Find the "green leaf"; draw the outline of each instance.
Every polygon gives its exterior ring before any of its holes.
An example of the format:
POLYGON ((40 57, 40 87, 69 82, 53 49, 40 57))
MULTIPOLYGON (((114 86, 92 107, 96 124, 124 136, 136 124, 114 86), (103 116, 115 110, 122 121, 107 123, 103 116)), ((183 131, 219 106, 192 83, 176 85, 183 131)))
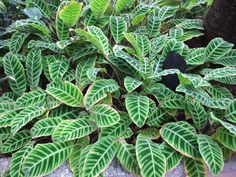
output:
POLYGON ((187 108, 192 118, 196 128, 199 129, 203 129, 206 125, 208 121, 208 115, 205 110, 203 106, 201 106, 201 104, 193 100, 188 100, 187 104, 187 108))
POLYGON ((42 72, 42 66, 41 55, 41 51, 39 50, 31 50, 27 56, 26 63, 26 69, 27 79, 29 83, 30 87, 32 90, 37 88, 38 85, 40 80, 40 76, 42 72))
POLYGON ((87 154, 84 163, 82 171, 82 177, 92 177, 97 176, 110 164, 114 157, 118 149, 118 146, 117 141, 110 137, 106 137, 99 140, 93 145, 92 145, 87 154))
POLYGON ((231 50, 234 45, 230 43, 225 41, 221 38, 216 38, 212 40, 211 40, 209 44, 207 45, 206 50, 206 54, 208 61, 215 61, 226 55, 231 50))
POLYGON ((143 22, 143 20, 148 12, 151 10, 150 6, 143 4, 141 4, 137 6, 136 7, 133 11, 132 15, 131 24, 135 26, 136 25, 138 25, 142 20, 143 22))
MULTIPOLYGON (((11 131, 9 127, 2 127, 4 128, 0 128, 0 141, 2 147, 2 141, 7 139, 11 134, 11 131)), ((1 152, 1 147, 0 150, 1 152)))
MULTIPOLYGON (((29 142, 31 139, 31 137, 30 132, 25 130, 26 131, 22 131, 17 133, 13 136, 11 135, 1 146, 1 152, 4 153, 8 153, 13 152, 19 149, 29 142)), ((2 128, 0 129, 1 131, 2 129, 2 128)), ((0 138, 2 136, 1 134, 0 138)))
POLYGON ((97 126, 100 127, 108 127, 113 125, 119 122, 120 118, 120 116, 118 112, 115 109, 108 105, 102 104, 101 104, 93 106, 90 110, 91 112, 91 119, 95 121, 97 126))
POLYGON ((96 57, 90 57, 83 59, 79 60, 79 61, 76 68, 76 84, 81 88, 83 88, 87 86, 91 81, 89 79, 87 75, 87 71, 90 69, 94 68, 95 66, 96 57))
POLYGON ((129 173, 133 173, 137 176, 140 176, 140 170, 137 159, 136 158, 136 153, 134 145, 125 143, 120 141, 119 143, 119 147, 118 151, 116 155, 118 159, 121 164, 129 173))
POLYGON ((17 106, 21 108, 25 108, 29 106, 36 105, 45 101, 46 99, 46 92, 44 90, 40 89, 38 89, 28 92, 24 93, 21 97, 18 98, 16 102, 17 106))
POLYGON ((49 9, 49 7, 46 1, 44 0, 27 0, 26 3, 27 7, 37 7, 45 17, 49 18, 51 13, 49 9))
POLYGON ((96 81, 95 81, 89 88, 84 98, 84 103, 87 108, 91 108, 92 106, 100 101, 106 97, 108 93, 111 93, 118 90, 119 88, 119 87, 115 80, 109 79, 101 79, 96 81))
POLYGON ((150 58, 156 58, 157 54, 160 53, 165 45, 166 40, 167 42, 167 37, 166 35, 163 35, 159 36, 155 38, 154 37, 151 41, 151 45, 149 53, 150 58))
POLYGON ((115 4, 115 7, 114 7, 117 14, 118 14, 123 10, 134 1, 132 0, 117 0, 115 4))
POLYGON ((236 50, 234 49, 233 49, 225 55, 219 59, 215 61, 213 61, 213 63, 218 64, 220 64, 226 66, 236 66, 236 50))
POLYGON ((130 129, 129 127, 132 122, 132 121, 128 115, 127 113, 121 112, 120 113, 120 121, 116 124, 115 125, 103 128, 101 128, 101 133, 100 131, 99 137, 103 138, 104 137, 113 137, 115 138, 122 137, 123 133, 129 131, 130 129))
POLYGON ((81 29, 75 29, 76 34, 77 33, 81 36, 83 36, 89 41, 93 44, 106 56, 109 54, 109 43, 107 38, 102 31, 98 28, 94 26, 89 26, 87 27, 88 31, 88 32, 85 31, 81 29))
POLYGON ((179 41, 176 41, 178 40, 171 38, 173 39, 170 39, 166 42, 162 52, 162 56, 164 57, 168 57, 167 56, 170 51, 175 51, 177 53, 182 54, 184 47, 184 43, 179 41))
POLYGON ((16 32, 11 36, 11 38, 9 44, 9 48, 12 53, 18 53, 20 50, 25 40, 28 36, 29 35, 28 33, 16 32))
POLYGON ((57 36, 60 40, 67 40, 69 37, 69 27, 65 24, 63 22, 60 18, 59 16, 62 8, 67 5, 68 1, 62 1, 58 8, 56 15, 55 25, 57 36))
POLYGON ((33 137, 34 138, 46 136, 51 136, 53 132, 56 127, 63 119, 60 117, 50 117, 48 118, 47 118, 37 121, 31 129, 31 133, 33 137))
POLYGON ((147 96, 131 95, 127 95, 125 99, 125 103, 127 111, 128 111, 129 115, 132 120, 138 127, 142 127, 145 123, 148 116, 149 108, 149 98, 147 96))
POLYGON ((220 68, 209 70, 208 74, 207 72, 206 74, 204 78, 204 79, 209 80, 214 80, 222 78, 230 77, 234 76, 235 78, 236 74, 236 68, 234 67, 222 67, 224 68, 220 68))
POLYGON ((111 0, 92 0, 90 6, 90 8, 92 12, 97 19, 101 17, 105 13, 107 8, 108 8, 110 1, 111 0))
POLYGON ((149 113, 151 113, 148 117, 147 121, 147 125, 157 127, 159 127, 165 122, 169 119, 170 119, 170 117, 163 109, 159 108, 154 108, 156 109, 152 112, 149 113))
POLYGON ((180 122, 169 123, 165 124, 160 130, 160 134, 164 141, 165 141, 172 147, 178 151, 186 156, 195 158, 199 158, 200 156, 199 150, 198 149, 196 132, 194 128, 188 123, 183 121, 178 121, 180 122))
POLYGON ((222 169, 223 169, 224 163, 223 154, 221 149, 217 143, 212 140, 209 136, 200 134, 202 135, 198 135, 197 142, 198 140, 199 150, 201 155, 208 166, 212 174, 215 175, 219 174, 222 169))
POLYGON ((0 114, 0 128, 5 127, 11 126, 12 123, 15 118, 15 116, 18 114, 14 111, 10 111, 10 110, 2 114, 0 114))
POLYGON ((126 89, 128 92, 129 93, 130 93, 140 86, 141 84, 142 86, 143 82, 139 81, 132 77, 128 76, 126 77, 125 77, 124 81, 124 85, 126 89))
POLYGON ((164 108, 175 109, 185 109, 185 101, 183 96, 179 94, 174 93, 174 94, 167 95, 162 101, 161 99, 160 106, 164 108))
POLYGON ((158 144, 153 142, 149 139, 139 136, 137 137, 136 146, 136 152, 137 158, 141 171, 142 176, 147 177, 161 177, 164 175, 166 167, 166 161, 165 157, 161 151, 159 146, 158 144))
POLYGON ((4 58, 4 68, 5 74, 9 77, 10 77, 9 81, 8 81, 11 88, 13 92, 16 92, 17 94, 21 94, 25 92, 26 88, 26 79, 23 65, 21 63, 17 57, 17 56, 11 53, 8 53, 4 58))
POLYGON ((73 120, 65 120, 59 123, 55 129, 54 130, 52 136, 53 141, 56 142, 64 142, 66 141, 78 139, 86 136, 95 131, 95 126, 92 121, 85 119, 77 119, 73 120))
POLYGON ((124 38, 124 34, 127 30, 127 24, 123 17, 111 16, 110 17, 109 23, 110 27, 111 33, 113 37, 113 38, 117 44, 124 38))
POLYGON ((205 60, 206 60, 205 49, 203 48, 197 48, 195 49, 190 53, 189 54, 186 58, 186 61, 188 65, 199 65, 204 64, 205 60))
POLYGON ((77 3, 79 2, 73 0, 71 1, 59 11, 59 17, 63 22, 64 23, 69 27, 71 27, 75 25, 79 19, 82 8, 82 3, 77 3))
POLYGON ((186 175, 190 177, 206 177, 206 170, 205 165, 203 161, 203 160, 188 158, 184 158, 184 167, 186 175))
POLYGON ((163 8, 162 6, 158 12, 158 18, 162 21, 163 21, 175 15, 177 8, 178 7, 170 6, 163 6, 163 8))
POLYGON ((32 143, 30 143, 28 144, 21 149, 14 153, 11 160, 10 175, 12 177, 24 177, 24 174, 22 169, 22 165, 25 158, 33 148, 33 147, 32 143))
POLYGON ((148 15, 148 19, 147 28, 149 32, 149 36, 151 37, 155 37, 160 33, 161 23, 161 22, 158 16, 158 12, 156 12, 160 9, 156 9, 158 10, 155 10, 148 15))
POLYGON ((66 142, 62 143, 55 143, 37 144, 34 148, 26 157, 23 164, 23 170, 26 176, 36 177, 37 176, 43 176, 49 173, 58 167, 68 159, 72 151, 72 142, 66 142))
POLYGON ((14 134, 15 133, 28 123, 33 119, 38 117, 42 115, 45 111, 45 108, 44 107, 34 106, 30 106, 32 107, 28 107, 24 109, 16 115, 16 116, 13 122, 12 121, 11 132, 14 134))
POLYGON ((79 88, 73 84, 67 81, 65 81, 63 82, 54 84, 54 83, 51 84, 47 86, 46 92, 65 104, 73 107, 77 107, 81 106, 82 101, 83 99, 83 95, 79 88))
POLYGON ((216 85, 211 85, 213 86, 207 87, 208 94, 209 92, 213 98, 218 99, 226 98, 233 99, 233 95, 232 94, 227 88, 216 85))
POLYGON ((61 82, 64 75, 68 69, 69 67, 69 62, 65 60, 56 60, 56 61, 50 64, 49 66, 49 70, 50 78, 51 78, 53 82, 61 82))
POLYGON ((233 100, 227 108, 226 111, 226 115, 225 116, 227 119, 228 120, 234 123, 236 122, 236 100, 233 100))
POLYGON ((234 134, 230 133, 230 131, 223 127, 221 127, 217 129, 215 135, 214 133, 214 138, 217 140, 226 147, 234 151, 236 151, 236 136, 234 134))
POLYGON ((178 26, 186 30, 196 29, 203 30, 204 30, 203 24, 203 20, 199 19, 187 19, 182 22, 178 24, 178 26))
POLYGON ((166 160, 166 169, 167 171, 171 170, 177 166, 180 162, 182 158, 182 155, 166 143, 162 143, 160 146, 161 151, 164 155, 166 160))

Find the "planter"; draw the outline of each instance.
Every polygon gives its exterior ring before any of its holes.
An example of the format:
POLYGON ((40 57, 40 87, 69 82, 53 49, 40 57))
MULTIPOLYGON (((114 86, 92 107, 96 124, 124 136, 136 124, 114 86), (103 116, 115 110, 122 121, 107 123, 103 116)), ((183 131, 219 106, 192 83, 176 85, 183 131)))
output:
MULTIPOLYGON (((107 177, 134 177, 134 175, 130 174, 129 174, 124 170, 121 168, 118 162, 114 160, 104 173, 104 176, 107 177)), ((235 155, 225 162, 225 165, 223 170, 220 175, 216 176, 219 177, 235 177, 236 175, 236 155, 235 155)), ((73 175, 69 167, 68 163, 65 163, 58 168, 52 173, 46 176, 49 177, 73 177, 73 175)), ((166 174, 166 177, 185 177, 184 169, 183 168, 182 164, 180 164, 174 169, 166 174)), ((3 174, 4 174, 7 169, 9 168, 10 164, 10 158, 0 158, 0 173, 3 174)), ((210 172, 207 172, 207 177, 214 177, 208 173, 210 172)))

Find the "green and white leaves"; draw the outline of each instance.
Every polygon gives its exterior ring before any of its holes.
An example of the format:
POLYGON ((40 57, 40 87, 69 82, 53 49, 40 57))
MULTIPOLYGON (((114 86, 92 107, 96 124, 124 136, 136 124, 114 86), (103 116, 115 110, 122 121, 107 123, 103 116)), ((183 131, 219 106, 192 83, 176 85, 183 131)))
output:
POLYGON ((166 162, 165 157, 162 153, 160 149, 159 145, 153 142, 149 139, 139 136, 137 137, 136 146, 136 151, 138 162, 140 166, 142 176, 147 177, 161 177, 164 175, 166 167, 166 162))
POLYGON ((126 89, 128 92, 129 93, 130 93, 140 86, 141 84, 142 86, 142 82, 137 80, 134 78, 128 76, 126 77, 125 77, 124 81, 124 85, 126 89))
POLYGON ((28 36, 28 34, 27 33, 15 32, 11 37, 10 41, 9 46, 10 51, 16 54, 17 53, 18 53, 22 46, 25 40, 28 36))
POLYGON ((169 123, 165 124, 160 130, 160 134, 163 139, 171 146, 178 151, 189 157, 198 158, 200 157, 200 154, 197 147, 198 147, 197 142, 197 137, 195 129, 188 123, 187 122, 179 121, 181 122, 169 123))
POLYGON ((100 127, 108 127, 113 125, 119 122, 120 118, 120 116, 118 112, 113 108, 107 105, 101 104, 100 105, 96 105, 91 108, 91 119, 95 121, 97 126, 100 127))
POLYGON ((230 121, 235 123, 236 121, 236 100, 233 100, 227 108, 226 110, 226 114, 225 117, 230 121))
POLYGON ((73 107, 77 107, 81 106, 82 98, 83 100, 83 95, 79 88, 73 84, 67 81, 63 82, 54 84, 55 83, 53 83, 48 86, 46 91, 51 95, 62 102, 68 105, 73 107))
POLYGON ((111 33, 114 39, 117 44, 124 38, 124 33, 125 33, 127 29, 127 25, 123 17, 110 16, 109 24, 110 26, 111 33))
POLYGON ((4 65, 5 73, 9 78, 9 84, 13 92, 16 92, 17 94, 21 94, 25 92, 26 88, 26 79, 24 70, 23 66, 17 57, 17 56, 11 53, 8 53, 4 58, 4 65))
POLYGON ((206 54, 208 61, 215 61, 219 59, 229 52, 232 48, 234 45, 230 43, 225 41, 221 38, 216 38, 214 39, 210 42, 206 48, 206 54))
POLYGON ((51 78, 53 82, 58 83, 56 82, 61 82, 64 75, 68 69, 69 67, 69 62, 65 60, 56 60, 56 61, 50 64, 49 66, 49 70, 50 78, 51 78))
POLYGON ((85 106, 88 108, 92 107, 92 106, 100 101, 107 96, 107 93, 111 93, 119 89, 119 86, 117 85, 116 81, 109 79, 102 79, 95 81, 89 88, 85 96, 84 101, 85 106))
POLYGON ((76 119, 74 120, 65 120, 59 123, 53 132, 52 137, 55 142, 64 142, 70 140, 78 139, 90 134, 91 133, 95 130, 95 125, 90 120, 84 119, 76 119))
POLYGON ((42 176, 49 173, 50 172, 55 169, 64 162, 65 162, 70 155, 72 151, 72 142, 66 142, 62 143, 53 143, 41 144, 37 144, 31 152, 27 155, 23 164, 23 170, 26 175, 26 176, 30 176, 34 177, 38 176, 42 176))
POLYGON ((132 120, 138 127, 142 127, 145 123, 148 116, 149 108, 149 98, 145 96, 133 95, 127 95, 125 99, 125 103, 127 111, 128 111, 129 115, 132 120))
POLYGON ((76 1, 73 0, 70 2, 60 10, 59 14, 59 18, 69 27, 71 27, 75 25, 79 19, 82 8, 82 3, 80 3, 76 1))
POLYGON ((84 177, 92 177, 97 176, 110 164, 116 153, 118 149, 118 146, 117 141, 110 137, 106 137, 99 140, 93 145, 92 145, 87 154, 83 165, 82 174, 81 176, 84 177))
POLYGON ((190 177, 206 177, 206 170, 205 165, 203 161, 203 160, 194 159, 190 158, 184 158, 184 164, 186 175, 190 177))
POLYGON ((90 6, 90 8, 95 17, 98 18, 102 16, 105 12, 110 2, 110 0, 92 0, 90 6))
POLYGON ((223 154, 221 149, 218 144, 211 139, 211 138, 206 135, 198 135, 197 141, 198 141, 199 146, 199 150, 204 160, 207 164, 212 174, 215 175, 220 174, 218 173, 222 170, 224 163, 223 158, 223 154))

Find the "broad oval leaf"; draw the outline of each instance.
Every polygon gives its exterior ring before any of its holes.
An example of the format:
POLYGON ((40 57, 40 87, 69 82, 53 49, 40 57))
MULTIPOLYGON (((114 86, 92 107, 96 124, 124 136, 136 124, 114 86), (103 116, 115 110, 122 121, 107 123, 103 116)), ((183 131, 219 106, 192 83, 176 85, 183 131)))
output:
POLYGON ((212 140, 209 136, 201 134, 202 135, 198 135, 197 142, 198 140, 199 150, 201 155, 208 166, 212 174, 215 175, 219 174, 219 172, 223 169, 224 163, 223 154, 221 149, 217 143, 212 140))
POLYGON ((71 154, 73 145, 72 142, 65 142, 63 143, 55 143, 37 144, 34 148, 26 157, 23 163, 23 170, 26 176, 36 177, 45 175, 49 173, 55 169, 67 160, 70 155, 71 154))
POLYGON ((94 106, 90 109, 91 113, 91 119, 95 121, 97 126, 100 127, 108 127, 113 125, 119 122, 120 118, 120 116, 118 112, 115 109, 108 105, 103 104, 99 104, 94 106))
POLYGON ((235 123, 236 121, 236 100, 233 100, 229 105, 226 110, 226 114, 225 117, 230 121, 235 123))
POLYGON ((50 78, 51 78, 53 82, 58 83, 56 82, 61 82, 64 75, 68 69, 69 67, 69 62, 65 60, 56 60, 56 61, 50 64, 49 66, 49 70, 50 78))
POLYGON ((98 18, 102 16, 104 16, 102 15, 106 12, 106 8, 107 9, 110 2, 110 0, 92 0, 90 6, 90 8, 95 17, 98 18))
POLYGON ((127 28, 127 24, 123 17, 111 16, 110 17, 109 23, 110 27, 111 33, 114 39, 117 44, 124 38, 124 33, 126 32, 127 28))
POLYGON ((188 158, 184 158, 184 164, 186 175, 190 177, 206 177, 206 170, 205 165, 203 161, 203 160, 188 158))
POLYGON ((67 105, 74 107, 78 107, 81 106, 81 103, 83 99, 83 95, 79 88, 73 84, 67 81, 59 83, 53 83, 47 86, 46 92, 53 96, 54 97, 67 105))
POLYGON ((111 93, 119 89, 119 87, 116 81, 111 79, 102 79, 95 81, 89 88, 84 98, 84 103, 86 107, 86 108, 90 108, 95 104, 102 100, 103 99, 107 96, 107 93, 111 93))
POLYGON ((91 133, 94 131, 95 131, 95 126, 92 121, 85 119, 76 119, 74 120, 65 120, 59 123, 52 133, 52 137, 53 141, 58 142, 64 142, 70 140, 78 139, 90 134, 91 133))
POLYGON ((16 32, 11 36, 11 38, 9 44, 9 48, 11 52, 15 53, 15 54, 19 52, 25 40, 28 36, 29 35, 28 33, 16 32))
POLYGON ((127 95, 125 99, 125 103, 127 111, 128 111, 129 115, 132 120, 138 127, 142 127, 145 123, 148 116, 149 108, 149 98, 145 96, 133 95, 127 95))
POLYGON ((153 142, 149 139, 139 136, 137 137, 136 146, 136 152, 137 158, 141 171, 142 176, 147 177, 161 177, 164 175, 166 168, 166 161, 165 157, 161 151, 161 150, 158 144, 153 142))
POLYGON ((178 151, 189 157, 198 158, 200 157, 200 154, 198 148, 196 131, 195 130, 189 123, 183 121, 179 121, 181 122, 168 123, 163 126, 160 130, 160 134, 163 139, 171 146, 178 151))
POLYGON ((126 89, 128 92, 129 93, 130 93, 140 86, 141 85, 144 83, 140 81, 135 79, 135 78, 128 76, 126 77, 125 77, 124 81, 124 85, 126 89))

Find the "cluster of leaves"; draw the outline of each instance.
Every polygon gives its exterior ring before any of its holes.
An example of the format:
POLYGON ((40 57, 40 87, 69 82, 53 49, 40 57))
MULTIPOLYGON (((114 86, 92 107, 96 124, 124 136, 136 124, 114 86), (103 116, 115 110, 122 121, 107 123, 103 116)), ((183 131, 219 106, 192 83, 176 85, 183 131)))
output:
POLYGON ((115 2, 108 0, 84 0, 84 2, 51 0, 28 0, 22 4, 26 6, 27 18, 17 20, 6 29, 6 35, 11 34, 2 47, 6 51, 0 59, 0 64, 4 72, 1 76, 2 95, 0 99, 0 153, 5 154, 12 153, 11 167, 6 175, 12 177, 27 176, 31 177, 44 175, 53 171, 61 164, 69 159, 70 166, 75 176, 84 177, 90 177, 99 176, 115 157, 128 172, 140 176, 149 177, 156 176, 160 177, 183 161, 187 176, 196 177, 206 176, 205 163, 209 168, 211 173, 215 175, 219 173, 223 167, 224 159, 229 158, 236 149, 236 101, 230 91, 221 85, 236 84, 236 50, 232 49, 234 45, 219 38, 213 39, 206 47, 196 48, 190 48, 185 42, 202 34, 202 20, 198 19, 178 18, 179 10, 191 6, 191 9, 208 1, 198 1, 191 4, 182 2, 180 6, 171 4, 176 1, 168 1, 164 1, 132 0, 119 0, 115 2), (170 51, 177 52, 183 56, 188 66, 187 73, 182 73, 177 69, 169 69, 163 70, 163 62, 170 51), (163 75, 177 74, 180 83, 174 92, 160 82, 163 75))

